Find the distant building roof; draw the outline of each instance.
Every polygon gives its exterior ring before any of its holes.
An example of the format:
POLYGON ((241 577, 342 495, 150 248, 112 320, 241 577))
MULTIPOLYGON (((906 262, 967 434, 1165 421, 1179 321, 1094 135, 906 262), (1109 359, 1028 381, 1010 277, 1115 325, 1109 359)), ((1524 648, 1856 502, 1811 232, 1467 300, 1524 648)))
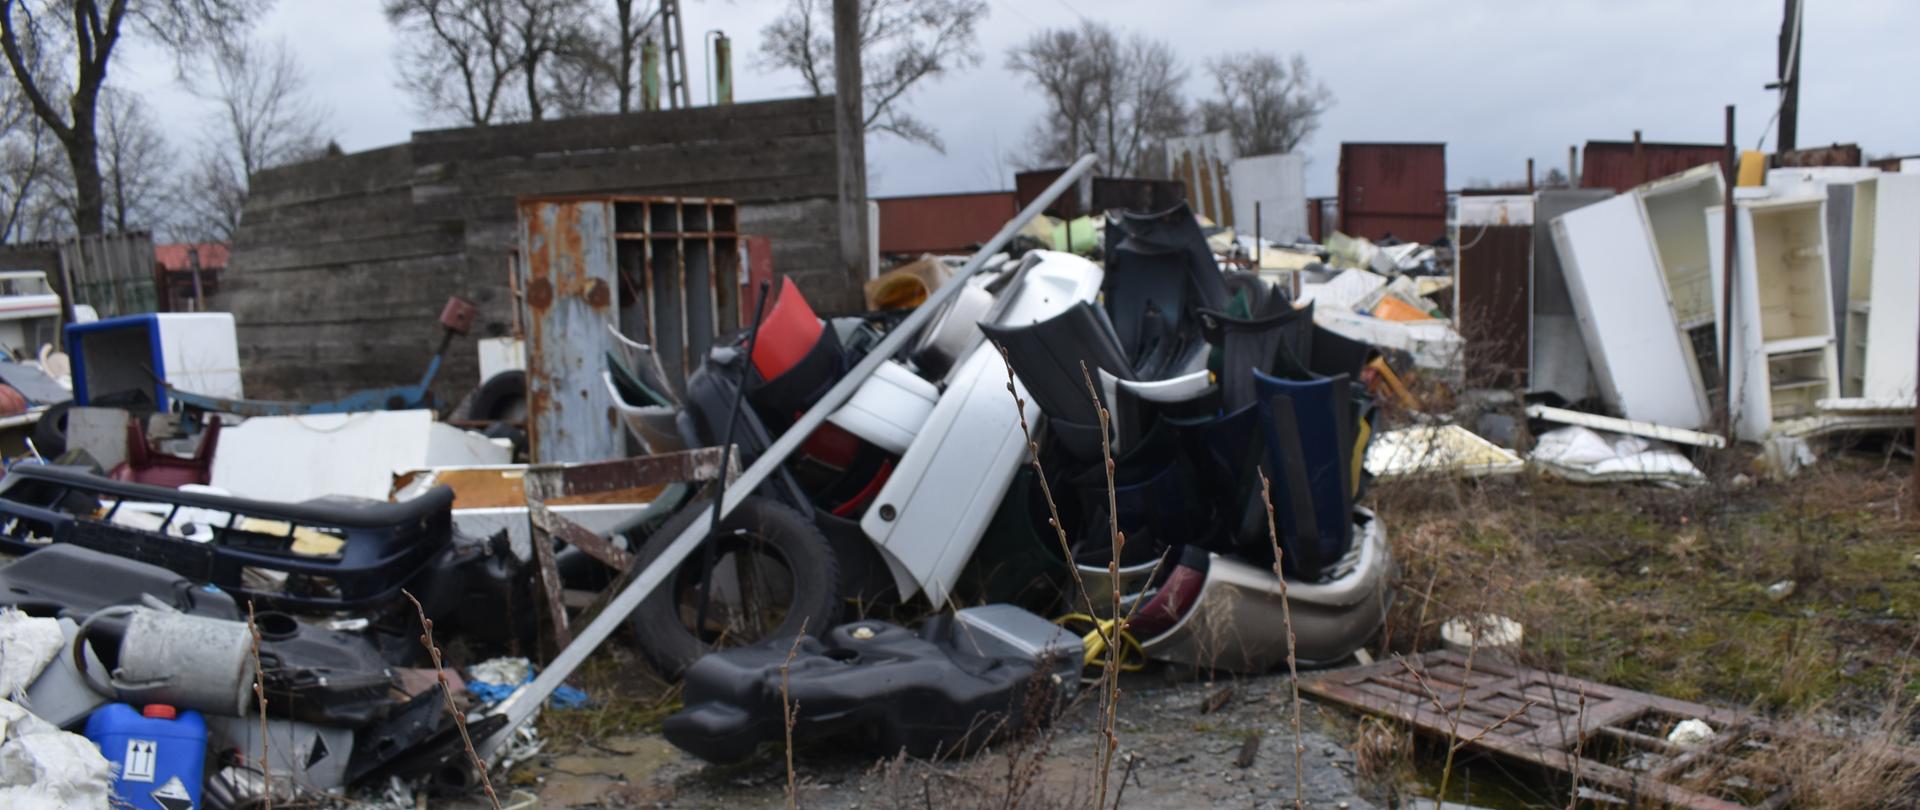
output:
POLYGON ((197 249, 201 269, 223 270, 228 263, 229 245, 223 242, 208 242, 206 243, 178 243, 154 245, 155 261, 169 271, 189 271, 192 267, 190 250, 197 249))

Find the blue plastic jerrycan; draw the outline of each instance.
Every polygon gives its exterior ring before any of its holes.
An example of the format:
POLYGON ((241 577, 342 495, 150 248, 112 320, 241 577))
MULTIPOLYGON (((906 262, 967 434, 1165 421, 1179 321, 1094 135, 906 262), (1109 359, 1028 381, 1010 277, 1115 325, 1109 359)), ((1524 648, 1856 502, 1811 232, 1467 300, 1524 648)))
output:
POLYGON ((116 766, 117 777, 112 788, 117 799, 142 810, 196 810, 200 807, 207 736, 203 715, 193 710, 180 711, 166 704, 150 704, 138 710, 124 703, 112 703, 99 708, 89 717, 84 735, 98 746, 104 756, 116 766))

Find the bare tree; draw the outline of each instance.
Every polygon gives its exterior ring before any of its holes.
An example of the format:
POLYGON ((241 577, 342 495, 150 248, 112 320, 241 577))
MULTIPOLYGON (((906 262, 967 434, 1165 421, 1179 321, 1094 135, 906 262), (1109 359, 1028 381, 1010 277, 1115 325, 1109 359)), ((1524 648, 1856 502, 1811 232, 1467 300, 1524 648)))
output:
POLYGON ((423 110, 433 116, 451 116, 471 126, 485 126, 503 117, 504 94, 517 66, 509 25, 508 0, 385 0, 384 9, 390 23, 398 29, 404 41, 399 59, 400 84, 417 98, 423 110))
POLYGON ((204 131, 195 164, 179 179, 177 195, 182 216, 175 226, 185 235, 197 240, 231 240, 238 228, 253 174, 262 170, 319 156, 326 144, 325 115, 306 98, 306 77, 283 41, 265 49, 243 42, 221 50, 211 59, 211 83, 189 84, 192 92, 213 102, 218 112, 204 131))
POLYGON ((44 205, 52 144, 44 123, 34 115, 25 99, 12 84, 0 86, 0 244, 34 236, 38 230, 33 221, 39 208, 44 205))
POLYGON ((1303 55, 1296 54, 1285 63, 1275 54, 1257 51, 1224 55, 1208 62, 1208 70, 1216 82, 1217 97, 1201 103, 1201 113, 1205 131, 1230 130, 1239 155, 1250 156, 1293 152, 1318 126, 1320 117, 1333 105, 1333 95, 1324 83, 1314 79, 1303 55))
MULTIPOLYGON (((868 0, 861 4, 860 35, 866 132, 884 132, 944 152, 944 144, 931 126, 902 109, 905 99, 921 81, 937 78, 954 70, 975 67, 982 61, 977 42, 978 27, 989 11, 985 0, 868 0)), ((798 71, 806 88, 817 96, 833 91, 831 0, 792 0, 787 10, 762 30, 761 60, 765 66, 798 71)))
POLYGON ((1065 163, 1087 152, 1097 153, 1101 167, 1109 173, 1148 174, 1163 140, 1188 130, 1187 109, 1180 92, 1188 74, 1168 44, 1136 33, 1123 40, 1110 25, 1085 20, 1078 29, 1044 29, 1009 53, 1008 67, 1026 74, 1045 96, 1050 109, 1031 134, 1033 157, 1038 162, 1065 163))
POLYGON ((98 142, 99 106, 113 52, 127 29, 149 37, 178 54, 188 54, 243 30, 262 6, 262 0, 0 0, 0 45, 16 84, 34 112, 67 153, 69 173, 73 177, 75 226, 83 234, 98 234, 104 230, 106 199, 98 142), (64 111, 58 104, 64 95, 64 111))
MULTIPOLYGON (((171 165, 171 150, 141 101, 130 94, 109 88, 101 96, 100 147, 108 219, 116 231, 151 230, 163 224, 164 212, 156 210, 166 193, 171 165)), ((78 215, 76 194, 76 221, 78 215)))
POLYGON ((570 71, 573 82, 568 85, 577 88, 580 78, 594 76, 590 61, 595 59, 587 18, 587 8, 581 0, 510 0, 508 23, 516 69, 523 86, 527 116, 534 121, 544 120, 547 98, 554 94, 553 76, 542 77, 542 69, 560 60, 588 60, 587 69, 570 71))

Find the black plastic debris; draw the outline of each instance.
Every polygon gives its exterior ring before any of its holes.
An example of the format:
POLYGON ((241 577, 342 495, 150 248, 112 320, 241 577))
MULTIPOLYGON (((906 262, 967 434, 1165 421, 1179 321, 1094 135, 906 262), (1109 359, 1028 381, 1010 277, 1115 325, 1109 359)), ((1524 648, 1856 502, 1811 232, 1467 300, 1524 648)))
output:
POLYGON ((1011 606, 995 605, 930 619, 917 633, 887 622, 863 621, 837 627, 822 639, 803 638, 723 651, 705 656, 685 673, 685 708, 664 721, 667 740, 709 762, 726 763, 747 760, 761 744, 784 739, 784 706, 795 706, 794 741, 841 741, 882 755, 904 750, 916 757, 967 751, 1007 734, 1046 724, 1054 708, 1076 688, 1082 653, 1079 639, 1043 619, 1011 606))

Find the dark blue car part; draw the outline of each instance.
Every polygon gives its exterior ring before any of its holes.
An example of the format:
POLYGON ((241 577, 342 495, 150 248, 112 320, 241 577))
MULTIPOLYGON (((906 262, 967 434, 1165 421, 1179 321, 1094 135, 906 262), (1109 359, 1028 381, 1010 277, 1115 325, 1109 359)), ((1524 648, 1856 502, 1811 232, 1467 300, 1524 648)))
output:
MULTIPOLYGON (((1316 582, 1348 549, 1351 542, 1352 476, 1355 448, 1351 387, 1345 376, 1297 382, 1255 373, 1257 404, 1265 446, 1264 470, 1271 482, 1272 503, 1283 556, 1283 569, 1290 577, 1316 582)), ((1263 560, 1271 564, 1270 551, 1263 560)))
POLYGON ((1148 213, 1119 211, 1109 215, 1105 230, 1105 304, 1113 319, 1116 336, 1138 379, 1163 379, 1185 371, 1206 348, 1194 317, 1197 309, 1221 310, 1227 305, 1228 291, 1212 252, 1190 208, 1184 202, 1164 211, 1148 213))
POLYGON ((43 465, 15 465, 0 484, 0 552, 28 555, 50 543, 67 543, 163 567, 197 582, 212 582, 239 600, 254 599, 263 607, 311 612, 348 611, 387 604, 450 544, 452 489, 441 485, 414 499, 397 503, 319 499, 297 503, 268 502, 196 493, 113 480, 68 469, 43 465), (228 514, 223 525, 208 526, 213 539, 203 543, 167 533, 187 506, 228 514), (158 532, 114 524, 113 516, 128 502, 158 503, 170 507, 158 532), (312 555, 293 552, 295 528, 309 529, 339 538, 342 546, 332 554, 312 555), (286 574, 285 586, 274 591, 249 586, 241 575, 248 567, 286 574), (285 529, 248 529, 243 521, 251 516, 285 529))

